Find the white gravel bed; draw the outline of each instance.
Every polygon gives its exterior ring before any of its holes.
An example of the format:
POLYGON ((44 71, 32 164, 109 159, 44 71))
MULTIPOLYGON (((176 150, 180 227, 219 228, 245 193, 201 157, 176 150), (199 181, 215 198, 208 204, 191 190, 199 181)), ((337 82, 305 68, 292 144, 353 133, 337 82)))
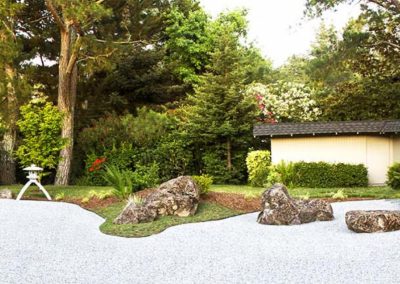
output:
POLYGON ((400 203, 384 201, 365 201, 334 203, 335 220, 330 222, 318 222, 295 226, 269 226, 256 223, 257 213, 249 214, 218 221, 181 225, 170 228, 160 234, 145 238, 130 239, 108 236, 101 233, 98 228, 103 221, 100 217, 75 205, 63 203, 30 201, 0 200, 0 283, 186 283, 371 283, 400 283, 400 231, 387 233, 357 234, 348 230, 344 221, 345 211, 360 209, 400 209, 400 203))

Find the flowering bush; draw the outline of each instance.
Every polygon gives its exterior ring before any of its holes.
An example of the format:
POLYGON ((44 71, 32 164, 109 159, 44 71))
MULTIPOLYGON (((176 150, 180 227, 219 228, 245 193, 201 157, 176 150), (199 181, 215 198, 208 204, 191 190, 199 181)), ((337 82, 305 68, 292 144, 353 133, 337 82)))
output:
POLYGON ((249 94, 255 96, 256 99, 261 112, 261 120, 265 122, 272 123, 283 121, 312 121, 318 118, 321 113, 320 109, 316 106, 316 101, 312 99, 313 90, 307 87, 303 84, 297 83, 278 81, 278 82, 267 86, 259 83, 251 85, 247 90, 249 94))
POLYGON ((102 167, 102 166, 106 160, 106 158, 104 157, 100 158, 97 158, 91 165, 88 170, 90 172, 92 172, 100 170, 102 167))

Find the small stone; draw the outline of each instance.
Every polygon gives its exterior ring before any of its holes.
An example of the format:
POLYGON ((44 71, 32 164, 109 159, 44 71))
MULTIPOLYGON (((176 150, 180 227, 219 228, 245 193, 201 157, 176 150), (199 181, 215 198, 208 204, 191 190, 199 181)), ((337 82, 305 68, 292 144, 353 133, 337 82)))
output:
POLYGON ((347 212, 345 216, 345 220, 348 228, 353 231, 359 233, 363 233, 386 232, 400 230, 400 211, 380 210, 372 210, 368 211, 356 210, 347 212))
POLYGON ((3 189, 1 190, 0 191, 0 199, 12 199, 13 197, 12 191, 9 189, 3 189))
POLYGON ((281 184, 276 184, 264 192, 262 196, 262 204, 263 210, 259 215, 257 221, 262 224, 275 225, 293 225, 307 223, 317 221, 328 221, 333 219, 333 211, 331 205, 327 202, 320 200, 295 200, 291 198, 285 186, 281 184))

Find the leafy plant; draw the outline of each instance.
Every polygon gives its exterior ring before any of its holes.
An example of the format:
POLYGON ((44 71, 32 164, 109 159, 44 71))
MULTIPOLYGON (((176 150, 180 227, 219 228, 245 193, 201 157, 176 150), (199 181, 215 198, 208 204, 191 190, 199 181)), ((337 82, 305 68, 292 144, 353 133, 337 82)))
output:
POLYGON ((295 178, 295 172, 294 165, 296 165, 292 162, 288 162, 282 161, 277 164, 273 165, 269 168, 270 172, 268 178, 267 177, 268 184, 280 183, 284 184, 289 187, 293 187, 294 186, 295 178))
POLYGON ((332 194, 332 198, 337 199, 344 199, 348 197, 345 193, 343 189, 339 189, 337 192, 332 194))
POLYGON ((113 187, 113 191, 112 191, 115 196, 121 199, 126 199, 132 194, 133 190, 132 176, 133 172, 126 170, 119 170, 118 167, 114 166, 106 166, 105 172, 103 175, 104 180, 113 187))
POLYGON ((400 189, 400 163, 394 163, 389 169, 387 175, 388 180, 387 182, 390 187, 394 189, 400 189))
POLYGON ((109 197, 113 196, 113 195, 112 191, 109 191, 105 192, 97 193, 96 196, 98 199, 103 200, 109 197))
POLYGON ((128 203, 134 203, 134 204, 139 206, 143 205, 144 201, 144 199, 143 199, 139 196, 135 194, 131 195, 130 195, 128 199, 128 203))
POLYGON ((131 172, 130 176, 133 188, 133 191, 138 191, 143 189, 152 187, 156 186, 159 182, 158 171, 159 173, 159 168, 158 164, 154 162, 154 163, 149 166, 146 166, 138 164, 136 165, 136 169, 133 173, 131 172))
POLYGON ((89 202, 91 200, 87 197, 85 197, 81 199, 81 202, 84 203, 84 204, 89 202))
POLYGON ((21 116, 17 123, 23 138, 21 144, 16 151, 16 155, 23 166, 27 166, 33 163, 46 169, 52 169, 56 167, 60 159, 59 152, 65 146, 67 141, 61 138, 61 125, 62 115, 56 106, 55 106, 50 102, 48 102, 46 97, 38 91, 35 91, 31 100, 25 105, 20 108, 21 116))
POLYGON ((213 183, 213 179, 211 176, 204 174, 205 175, 197 176, 192 176, 196 183, 200 188, 200 193, 203 194, 207 193, 208 192, 210 187, 213 183))
POLYGON ((269 167, 271 163, 271 156, 269 151, 265 150, 255 151, 249 152, 246 159, 246 163, 248 172, 248 178, 251 186, 258 187, 264 186, 267 181, 268 176, 269 172, 269 167))
POLYGON ((55 199, 56 201, 60 201, 65 199, 65 193, 63 192, 61 193, 56 194, 55 199))

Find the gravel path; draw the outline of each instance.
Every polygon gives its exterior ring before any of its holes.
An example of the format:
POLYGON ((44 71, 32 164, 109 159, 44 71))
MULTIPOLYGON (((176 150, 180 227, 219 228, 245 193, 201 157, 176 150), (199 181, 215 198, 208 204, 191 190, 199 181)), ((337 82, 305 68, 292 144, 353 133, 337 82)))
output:
POLYGON ((271 283, 400 283, 400 232, 369 234, 357 234, 347 230, 344 220, 344 212, 355 209, 400 209, 400 204, 386 201, 368 201, 339 203, 333 204, 336 219, 331 222, 319 222, 296 226, 267 226, 256 223, 256 214, 248 214, 219 221, 183 225, 170 228, 161 234, 139 239, 127 239, 103 235, 97 228, 103 222, 102 218, 75 205, 51 202, 0 200, 0 283, 271 283))

